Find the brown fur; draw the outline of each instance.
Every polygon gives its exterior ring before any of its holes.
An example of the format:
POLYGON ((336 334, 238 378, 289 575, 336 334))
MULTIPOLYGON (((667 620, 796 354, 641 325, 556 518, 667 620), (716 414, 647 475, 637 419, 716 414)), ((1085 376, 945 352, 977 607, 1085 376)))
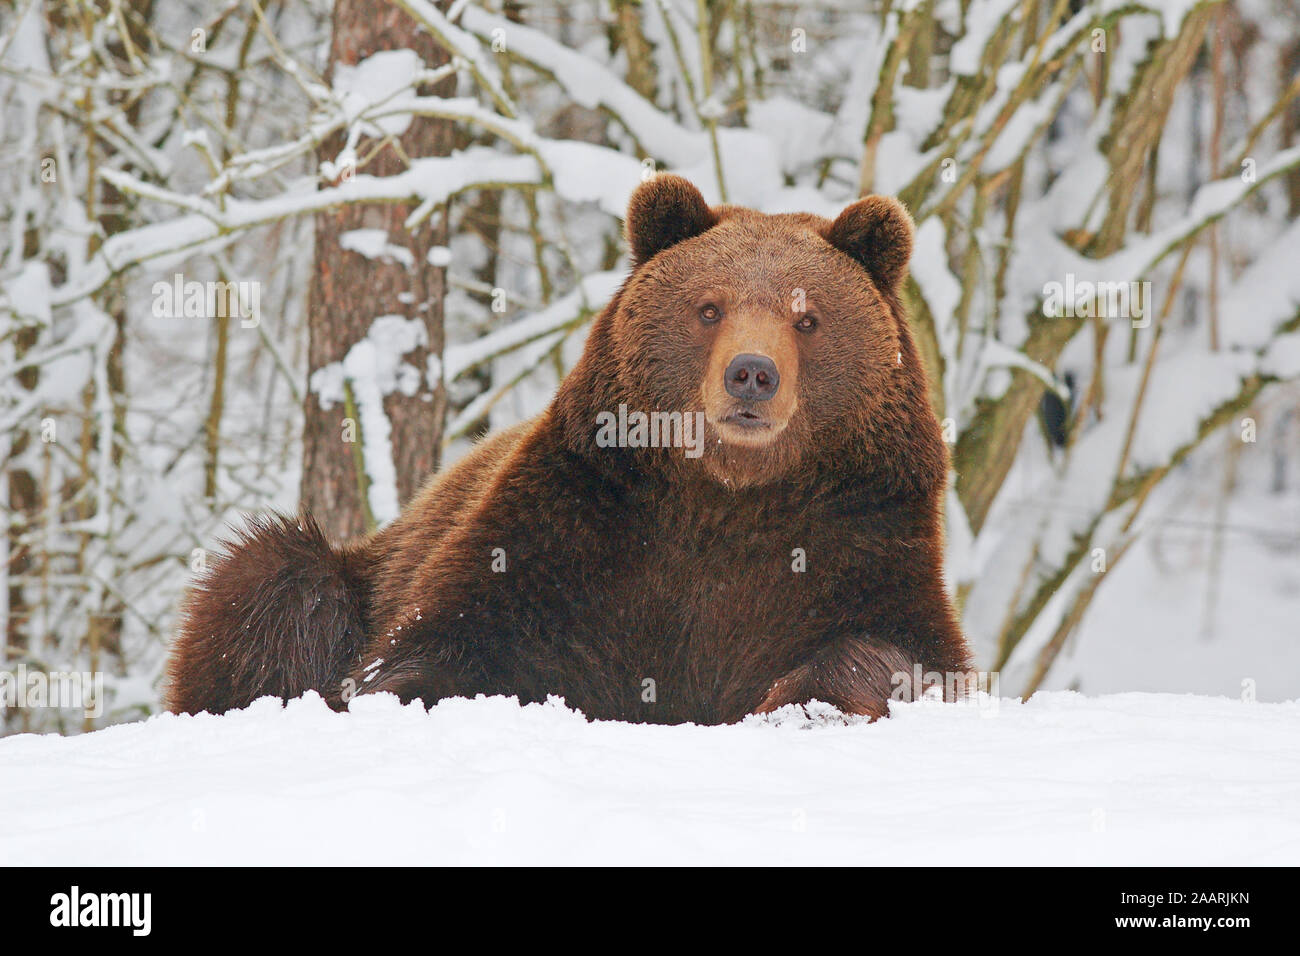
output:
MULTIPOLYGON (((898 294, 911 248, 912 220, 896 201, 874 196, 853 205, 833 222, 809 215, 768 216, 735 206, 710 209, 686 180, 662 175, 639 188, 629 205, 628 236, 636 267, 614 300, 593 324, 584 354, 542 416, 491 439, 434 479, 391 527, 344 548, 307 557, 285 550, 283 560, 313 564, 322 593, 347 591, 311 658, 335 654, 335 667, 283 667, 280 681, 234 679, 215 664, 233 655, 245 665, 261 656, 305 657, 303 651, 276 645, 313 639, 302 620, 273 631, 241 628, 252 612, 228 615, 222 602, 243 583, 251 606, 297 592, 233 578, 242 561, 270 580, 306 587, 303 569, 266 566, 288 524, 257 530, 193 592, 172 665, 171 707, 183 711, 240 707, 258 691, 287 697, 313 686, 338 703, 351 692, 391 691, 404 700, 503 693, 534 702, 558 694, 590 717, 657 722, 724 722, 817 697, 852 713, 882 716, 898 674, 967 671, 968 652, 943 588, 940 514, 948 460, 898 294), (704 456, 692 460, 679 448, 607 448, 596 443, 597 416, 624 403, 632 410, 704 413, 704 456), (746 404, 720 386, 721 371, 739 353, 766 356, 781 372, 772 401, 746 404), (759 412, 766 427, 743 429, 733 419, 741 407, 759 412), (363 619, 369 636, 362 652, 347 637, 363 619), (801 297, 817 325, 800 331, 801 297), (492 570, 497 548, 505 550, 506 570, 492 570), (795 548, 806 556, 806 571, 794 572, 795 548), (321 680, 330 671, 339 683, 331 695, 321 680)), ((273 623, 292 619, 301 603, 265 608, 258 620, 273 623)))
POLYGON ((310 517, 257 519, 218 555, 185 597, 182 607, 182 625, 168 664, 170 709, 194 713, 208 711, 219 713, 263 696, 296 697, 310 689, 328 697, 337 696, 340 680, 365 646, 367 627, 365 570, 346 555, 333 552, 318 526, 310 517))

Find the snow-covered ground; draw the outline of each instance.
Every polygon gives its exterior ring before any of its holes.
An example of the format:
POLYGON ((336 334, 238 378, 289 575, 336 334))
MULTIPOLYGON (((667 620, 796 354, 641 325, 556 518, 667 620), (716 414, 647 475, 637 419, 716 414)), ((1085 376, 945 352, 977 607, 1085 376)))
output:
MULTIPOLYGON (((1264 446, 1244 446, 1233 468, 1234 490, 1225 502, 1221 494, 1235 432, 1200 449, 1149 497, 1139 540, 1106 571, 1106 578, 1046 679, 1044 690, 1074 689, 1092 695, 1140 691, 1252 697, 1272 703, 1300 698, 1300 535, 1300 427, 1300 417, 1287 409, 1300 406, 1300 391, 1261 410, 1261 420, 1271 421, 1264 446)), ((1044 507, 1026 492, 1010 495, 1004 521, 1011 525, 1036 520, 1044 507)), ((1020 694, 1027 668, 1003 668, 1002 693, 1020 694)), ((1042 465, 1020 463, 1015 483, 1041 480, 1042 465)), ((990 667, 994 651, 986 646, 976 665, 990 667)), ((968 635, 979 635, 967 620, 968 635)), ((1027 656, 1031 667, 1037 652, 1027 656)))
POLYGON ((1059 692, 974 705, 909 704, 875 725, 786 711, 777 718, 724 727, 663 727, 590 722, 557 703, 522 707, 509 699, 451 700, 427 711, 386 696, 358 699, 348 714, 333 714, 315 697, 282 706, 268 699, 225 717, 158 717, 77 737, 27 735, 0 739, 0 864, 471 863, 832 863, 886 865, 974 863, 1079 864, 1294 864, 1300 861, 1300 702, 1270 704, 1183 695, 1135 694, 1095 697, 1059 692))

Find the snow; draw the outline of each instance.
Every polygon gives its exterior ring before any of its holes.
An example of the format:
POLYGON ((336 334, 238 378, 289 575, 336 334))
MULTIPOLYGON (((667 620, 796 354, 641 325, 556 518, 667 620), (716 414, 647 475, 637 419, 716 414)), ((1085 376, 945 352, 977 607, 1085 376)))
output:
MULTIPOLYGON (((1181 509, 1154 517, 1147 533, 1119 563, 1091 606, 1080 633, 1049 675, 1047 688, 1078 686, 1091 694, 1133 689, 1234 695, 1249 691, 1260 700, 1282 700, 1300 694, 1300 670, 1295 665, 1295 622, 1300 611, 1300 563, 1296 559, 1300 511, 1295 501, 1267 495, 1234 504, 1223 517, 1232 523, 1221 530, 1222 569, 1216 581, 1210 558, 1215 527, 1188 504, 1189 495, 1164 495, 1181 509), (1245 533, 1242 528, 1268 528, 1268 536, 1245 533)), ((1204 517, 1213 518, 1213 506, 1204 517)))
POLYGON ((980 63, 984 49, 1001 23, 1019 5, 1018 0, 976 0, 970 7, 965 20, 965 31, 953 45, 950 55, 950 69, 956 75, 974 76, 979 71, 980 63))
POLYGON ((525 60, 550 73, 573 101, 583 107, 604 109, 612 112, 647 151, 674 165, 689 163, 708 150, 705 134, 686 130, 636 92, 612 72, 583 54, 567 47, 539 31, 475 7, 467 7, 460 19, 463 26, 477 35, 489 38, 498 30, 511 54, 525 60))
POLYGON ((311 376, 310 387, 316 393, 322 408, 326 410, 345 401, 345 383, 351 384, 358 414, 363 461, 369 482, 368 503, 377 522, 382 526, 396 518, 400 510, 397 492, 397 478, 391 447, 391 425, 383 406, 384 397, 397 391, 408 397, 417 393, 427 373, 431 387, 437 381, 431 377, 436 368, 429 363, 426 373, 403 359, 404 355, 428 344, 427 330, 421 320, 393 314, 375 317, 365 336, 350 348, 342 361, 331 363, 316 370, 311 376))
POLYGON ((443 375, 450 381, 499 353, 513 349, 552 333, 576 320, 583 312, 599 310, 611 299, 625 278, 625 274, 618 271, 606 271, 588 275, 579 283, 578 288, 546 308, 520 319, 489 334, 470 342, 447 348, 443 357, 443 375))
POLYGON ((0 284, 0 309, 12 310, 15 316, 28 322, 48 326, 52 324, 52 314, 50 306, 51 283, 47 264, 33 260, 25 260, 13 277, 0 284))
POLYGON ((587 720, 556 702, 522 707, 510 699, 447 700, 428 711, 384 695, 354 699, 350 713, 334 714, 314 695, 283 707, 271 699, 222 717, 165 715, 76 737, 23 735, 0 740, 0 859, 9 865, 181 864, 658 864, 679 863, 896 865, 940 860, 1005 864, 1280 864, 1294 862, 1299 846, 1300 706, 1167 694, 1125 694, 1093 698, 1057 691, 1027 701, 989 700, 984 707, 921 703, 898 705, 888 721, 847 723, 817 706, 724 727, 634 725, 587 720))
POLYGON ((1248 181, 1237 175, 1207 183, 1198 189, 1185 216, 1169 226, 1131 244, 1116 254, 1096 261, 1096 268, 1117 276, 1135 276, 1143 274, 1170 249, 1183 239, 1205 225, 1222 217, 1235 205, 1265 182, 1293 168, 1300 158, 1300 145, 1278 152, 1258 167, 1255 178, 1248 181))
POLYGON ((1267 345, 1283 325, 1300 314, 1300 270, 1294 267, 1300 259, 1300 222, 1294 222, 1265 248, 1234 282, 1224 299, 1222 328, 1225 344, 1237 348, 1257 349, 1267 345))
POLYGON ((783 172, 793 174, 803 169, 813 167, 825 155, 824 144, 834 133, 835 118, 788 97, 778 96, 763 100, 758 100, 748 105, 748 120, 751 128, 766 135, 775 145, 783 172))
POLYGON ((893 195, 904 191, 918 171, 926 168, 936 157, 937 149, 923 154, 918 149, 920 139, 905 129, 898 129, 882 135, 877 148, 877 156, 871 191, 884 195, 893 195))
POLYGON ((1300 377, 1300 334, 1293 333, 1279 338, 1269 347, 1261 365, 1261 370, 1264 374, 1283 379, 1300 377))
MULTIPOLYGON (((784 183, 778 151, 772 140, 765 135, 745 129, 724 127, 717 130, 727 203, 765 209, 769 198, 783 187, 784 183)), ((702 153, 695 162, 676 167, 671 170, 692 181, 710 204, 722 203, 723 195, 717 180, 716 164, 711 153, 702 153)))
MULTIPOLYGON (((353 65, 338 62, 335 66, 334 91, 341 101, 345 115, 353 119, 374 103, 387 101, 396 108, 415 97, 414 88, 417 78, 423 69, 423 62, 413 50, 398 49, 378 52, 353 65)), ((376 121, 367 134, 401 136, 410 125, 411 117, 410 113, 398 113, 376 121)))
POLYGON ((637 159, 594 144, 572 141, 548 141, 539 142, 538 150, 552 171, 554 186, 558 194, 572 201, 596 201, 602 210, 615 217, 623 217, 631 193, 642 181, 642 163, 637 159))
POLYGON ((956 315, 961 296, 961 284, 949 269, 944 249, 945 235, 942 225, 938 220, 930 219, 918 225, 914 238, 914 250, 909 267, 930 312, 941 354, 951 359, 945 369, 945 394, 955 394, 953 377, 958 365, 956 361, 958 329, 956 315))
POLYGON ((454 51, 454 55, 468 67, 473 76, 507 115, 514 116, 515 108, 504 88, 500 75, 493 60, 474 38, 452 23, 440 10, 427 0, 393 0, 396 4, 408 12, 447 49, 454 51))
POLYGON ((355 252, 369 259, 392 259, 410 268, 414 265, 414 258, 409 249, 390 242, 387 230, 376 228, 363 228, 343 232, 339 237, 340 248, 355 252))
POLYGON ((1027 101, 1015 111, 997 136, 984 161, 985 168, 991 171, 1001 170, 1015 162, 1025 151, 1028 145, 1039 130, 1049 124, 1058 110, 1060 91, 1056 85, 1050 85, 1041 94, 1027 101))
POLYGON ((542 175, 534 157, 505 155, 486 148, 474 147, 447 157, 416 157, 405 172, 381 178, 361 173, 335 187, 318 189, 314 180, 302 180, 286 193, 264 200, 228 200, 224 211, 209 202, 158 189, 125 173, 104 169, 101 176, 122 190, 181 206, 192 214, 122 232, 109 237, 78 277, 54 289, 50 304, 61 307, 93 293, 129 266, 148 263, 161 272, 164 264, 231 243, 243 231, 291 216, 303 215, 350 203, 421 201, 407 221, 408 227, 419 222, 452 195, 486 184, 538 185, 542 175))

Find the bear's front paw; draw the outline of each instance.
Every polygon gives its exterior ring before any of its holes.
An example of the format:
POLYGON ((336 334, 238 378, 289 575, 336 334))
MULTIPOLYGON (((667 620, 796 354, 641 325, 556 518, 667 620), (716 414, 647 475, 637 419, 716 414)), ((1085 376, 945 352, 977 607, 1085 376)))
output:
POLYGON ((770 714, 790 705, 798 705, 812 716, 807 705, 815 701, 828 705, 843 715, 863 716, 874 720, 888 715, 888 696, 879 696, 872 692, 863 693, 867 688, 859 686, 854 694, 846 694, 818 682, 811 673, 813 668, 805 666, 796 669, 773 683, 762 701, 753 712, 758 715, 770 714))
POLYGON ((807 698, 801 695, 801 689, 803 682, 801 672, 805 668, 800 668, 794 672, 776 680, 769 689, 763 700, 753 712, 757 714, 767 714, 789 704, 796 703, 803 703, 807 698))
POLYGON ((898 648, 877 640, 850 638, 832 642, 817 653, 813 659, 777 679, 770 688, 754 713, 767 714, 789 704, 804 704, 815 699, 830 704, 846 714, 877 718, 888 716, 888 704, 896 675, 910 673, 912 661, 898 648))

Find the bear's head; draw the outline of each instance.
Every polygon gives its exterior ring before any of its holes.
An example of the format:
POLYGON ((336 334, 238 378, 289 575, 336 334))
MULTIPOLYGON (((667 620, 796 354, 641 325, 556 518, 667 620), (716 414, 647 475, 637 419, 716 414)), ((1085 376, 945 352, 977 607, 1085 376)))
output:
MULTIPOLYGON (((900 293, 912 247, 913 223, 898 201, 874 195, 849 205, 834 221, 808 214, 768 215, 737 206, 710 207, 692 184, 677 175, 658 175, 639 186, 630 200, 625 228, 635 269, 612 305, 597 321, 575 377, 596 408, 703 415, 703 452, 696 460, 676 449, 666 457, 737 490, 824 468, 861 473, 892 494, 930 494, 946 480, 947 457, 929 401, 927 385, 901 306, 900 293)), ((584 410, 585 429, 593 429, 590 403, 584 410)))

